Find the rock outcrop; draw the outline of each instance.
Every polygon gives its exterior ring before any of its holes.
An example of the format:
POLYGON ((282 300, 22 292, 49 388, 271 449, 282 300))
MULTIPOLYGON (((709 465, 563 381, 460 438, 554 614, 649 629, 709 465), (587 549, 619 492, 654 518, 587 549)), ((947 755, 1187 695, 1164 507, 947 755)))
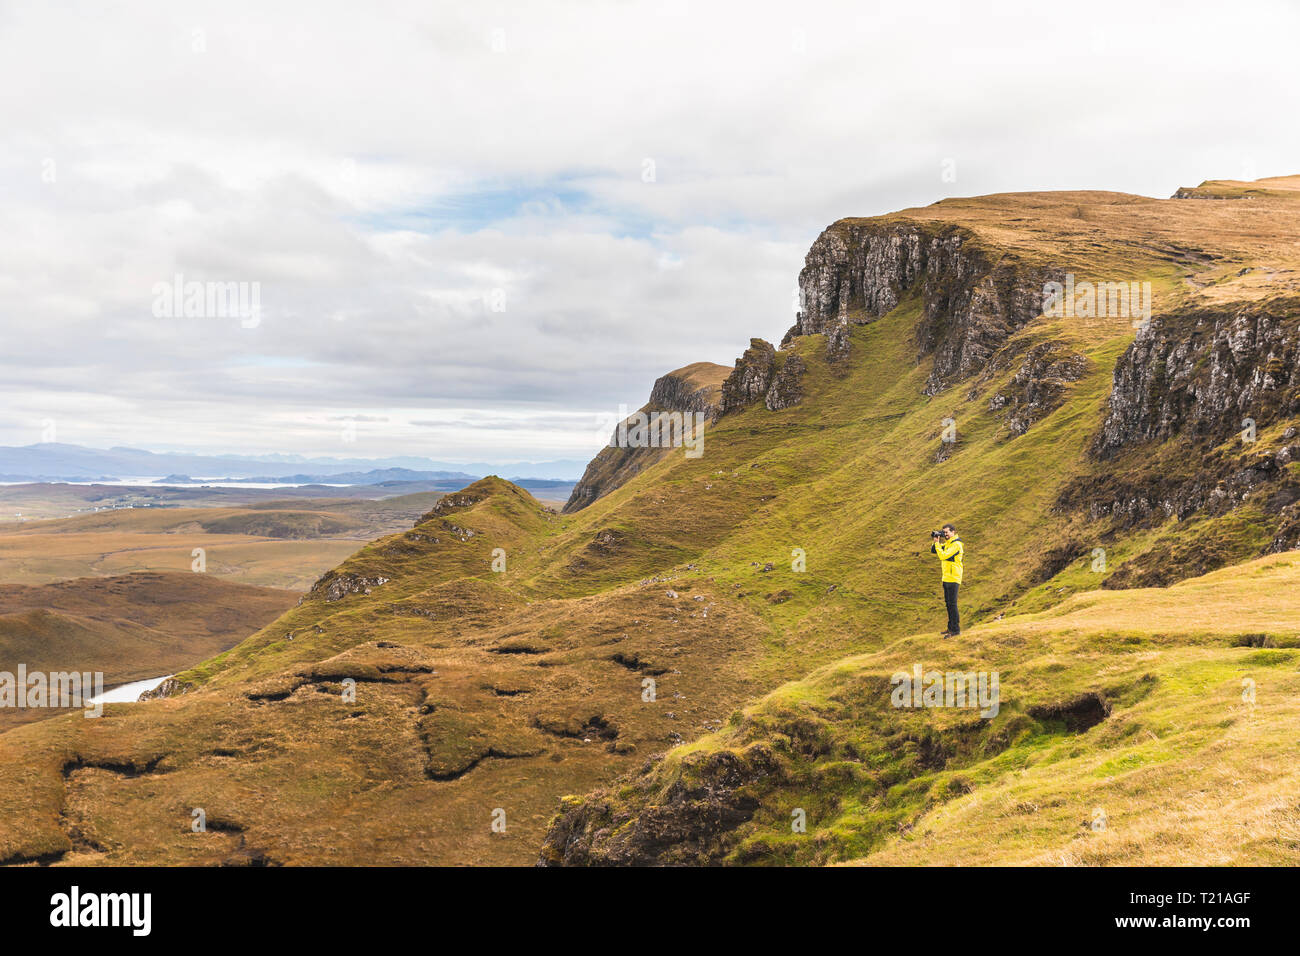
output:
POLYGON ((776 371, 776 349, 768 342, 760 338, 752 338, 749 347, 736 361, 735 366, 722 385, 722 395, 719 410, 720 415, 743 408, 765 397, 773 381, 776 371))
POLYGON ((657 379, 652 388, 649 401, 611 435, 610 444, 592 459, 563 509, 563 513, 576 512, 621 486, 633 477, 673 452, 675 446, 641 444, 620 440, 629 433, 628 425, 639 415, 674 413, 693 416, 702 415, 705 421, 711 421, 719 415, 723 383, 730 370, 723 366, 708 362, 699 362, 671 372, 657 379))
POLYGON ((752 338, 749 347, 736 362, 734 368, 723 384, 719 416, 745 408, 761 400, 769 411, 778 411, 798 405, 803 399, 803 377, 807 370, 806 364, 798 354, 778 352, 771 344, 760 338, 752 338))
POLYGON ((828 357, 842 361, 847 353, 847 340, 839 325, 870 323, 892 310, 909 294, 921 295, 922 316, 915 333, 919 358, 933 354, 935 364, 923 390, 930 396, 981 368, 1012 334, 1042 313, 1045 283, 1059 279, 1064 270, 1032 265, 1004 253, 990 254, 972 231, 953 225, 888 219, 884 220, 841 220, 824 231, 810 249, 798 282, 804 309, 798 313, 796 327, 799 335, 825 333, 828 337, 828 357))
POLYGON ((1247 418, 1261 429, 1275 420, 1300 414, 1300 356, 1297 352, 1300 300, 1287 299, 1229 309, 1199 309, 1155 318, 1137 337, 1116 365, 1106 418, 1092 448, 1095 455, 1106 460, 1137 444, 1181 435, 1190 439, 1220 442, 1248 427, 1247 418))
POLYGON ((789 354, 778 367, 765 397, 765 406, 770 411, 777 411, 792 407, 800 403, 803 397, 803 376, 806 371, 806 364, 798 354, 789 354))
POLYGON ((826 348, 828 361, 833 369, 842 369, 847 361, 851 350, 851 343, 848 323, 844 319, 836 322, 827 333, 827 341, 826 348))
POLYGON ((306 597, 311 598, 322 598, 327 602, 335 602, 352 595, 360 594, 369 595, 373 589, 388 583, 389 578, 382 575, 365 575, 342 571, 336 569, 328 572, 315 583, 306 597))
POLYGON ((139 702, 180 696, 188 692, 193 688, 192 684, 179 681, 174 677, 168 677, 153 689, 144 691, 138 697, 139 702))
MULTIPOLYGON (((1007 431, 1012 438, 1026 433, 1031 426, 1045 417, 1064 403, 1068 386, 1082 377, 1088 366, 1087 358, 1056 342, 1044 342, 1030 348, 1022 355, 1020 366, 1004 386, 991 396, 988 403, 989 411, 1003 411, 1007 431)), ((998 367, 996 361, 989 368, 998 367)))
MULTIPOLYGON (((1255 516, 1275 526, 1267 550, 1278 551, 1300 546, 1300 482, 1287 466, 1300 460, 1300 429, 1294 425, 1300 414, 1300 301, 1277 299, 1268 302, 1222 308, 1197 308, 1154 318, 1117 362, 1105 418, 1090 448, 1098 472, 1069 483, 1058 498, 1057 511, 1081 511, 1090 521, 1109 519, 1114 528, 1155 527, 1170 518, 1221 517, 1251 502, 1255 516)), ((1201 573, 1242 557, 1233 544, 1217 544, 1201 536, 1195 560, 1165 544, 1106 582, 1108 587, 1166 585, 1161 567, 1194 568, 1201 573)))

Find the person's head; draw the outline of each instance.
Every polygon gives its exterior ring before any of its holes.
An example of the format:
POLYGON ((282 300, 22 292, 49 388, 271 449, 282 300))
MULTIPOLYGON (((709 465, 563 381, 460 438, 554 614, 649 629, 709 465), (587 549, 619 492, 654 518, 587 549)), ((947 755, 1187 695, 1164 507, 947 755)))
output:
POLYGON ((944 533, 946 538, 950 539, 956 536, 957 532, 953 524, 949 523, 945 523, 941 528, 944 533))

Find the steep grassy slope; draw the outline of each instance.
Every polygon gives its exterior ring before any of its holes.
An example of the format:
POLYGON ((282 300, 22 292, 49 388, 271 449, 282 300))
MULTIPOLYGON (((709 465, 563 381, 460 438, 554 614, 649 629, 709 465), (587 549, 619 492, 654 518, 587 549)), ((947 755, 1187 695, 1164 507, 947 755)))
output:
MULTIPOLYGON (((803 508, 781 508, 795 533, 834 544, 834 534, 810 535, 821 513, 832 516, 836 531, 873 517, 872 551, 906 550, 898 534, 925 521, 918 504, 956 518, 969 548, 967 591, 985 625, 950 643, 920 634, 889 642, 921 582, 906 578, 889 621, 862 605, 850 616, 886 649, 843 661, 732 716, 726 730, 673 753, 620 788, 569 800, 552 827, 543 858, 551 862, 827 862, 871 854, 872 862, 1293 861, 1297 858, 1293 722, 1294 653, 1233 650, 1226 645, 1298 643, 1288 603, 1298 572, 1292 560, 1266 559, 1208 587, 1118 592, 1145 583, 1164 585, 1296 544, 1292 439, 1297 433, 1296 262, 1282 225, 1298 223, 1294 190, 1251 192, 1251 203, 1212 201, 1203 217, 1187 204, 1097 196, 1068 214, 1070 197, 1018 196, 1039 213, 1031 220, 1006 216, 1011 201, 996 199, 1005 223, 987 224, 985 199, 930 208, 968 205, 962 225, 918 225, 919 215, 837 223, 815 245, 801 281, 809 307, 788 337, 792 348, 823 337, 831 368, 847 353, 852 374, 894 345, 936 355, 909 375, 888 374, 871 410, 885 413, 894 381, 905 391, 890 432, 870 436, 886 449, 865 473, 889 516, 843 487, 838 510, 816 495, 818 481, 800 487, 803 508), (1045 320, 1026 295, 1039 280, 1075 270, 1098 281, 1137 276, 1154 284, 1156 308, 1136 338, 1115 319, 1045 320), (1012 674, 1006 708, 987 722, 968 709, 900 709, 890 704, 891 674, 927 670, 1012 674), (923 471, 913 467, 919 452, 900 441, 920 390, 931 394, 960 436, 923 471), (951 284, 964 270, 951 256, 954 241, 995 279, 980 309, 951 284), (1084 241, 1068 220, 1113 223, 1112 242, 1084 241), (1242 679, 1271 685, 1267 713, 1242 701, 1242 679), (1205 807, 1230 802, 1248 824, 1215 823, 1205 807), (1123 820, 1123 838, 1104 828, 1106 806, 1123 820), (1255 766, 1258 784, 1241 788, 1230 775, 1255 766), (1106 840, 1077 843, 1092 832, 1098 804, 1106 840), (1007 354, 1027 360, 1008 380, 1007 354), (1025 223, 1023 236, 1006 236, 1005 222, 1025 223), (791 829, 795 810, 806 816, 806 833, 791 829), (1006 239, 996 254, 984 247, 993 234, 1006 239), (933 808, 966 794, 951 814, 933 808), (1040 232, 1046 224, 1055 240, 1045 251, 1040 232), (961 813, 961 838, 945 829, 961 813), (1051 791, 1038 802, 1013 795, 1051 791)), ((788 636, 813 622, 833 635, 843 626, 823 599, 815 612, 782 623, 788 636)), ((853 591, 889 593, 879 580, 853 591)))
MULTIPOLYGON (((921 825, 930 789, 1005 786, 981 761, 1093 752, 1100 729, 1065 737, 1093 709, 1159 706, 1154 733, 1194 706, 1184 698, 1199 655, 1217 688, 1246 653, 1225 647, 1212 605, 1186 611, 1183 629, 1107 623, 1051 628, 1090 606, 1147 617, 1148 591, 1119 590, 1158 574, 1162 585, 1290 546, 1288 446, 1291 378, 1288 298, 1296 293, 1297 204, 1280 194, 1245 200, 1151 200, 1105 192, 983 197, 832 225, 814 246, 801 280, 806 306, 779 353, 756 350, 735 372, 734 405, 705 431, 703 456, 668 455, 580 510, 559 516, 507 482, 489 478, 441 501, 410 530, 375 541, 319 580, 299 606, 233 649, 178 676, 175 697, 113 708, 99 721, 60 719, 0 735, 0 758, 14 768, 13 786, 0 794, 0 858, 84 862, 534 862, 559 799, 639 774, 608 794, 569 799, 546 844, 551 860, 616 860, 626 844, 648 860, 671 859, 672 842, 640 839, 646 826, 679 836, 696 859, 829 862, 889 851, 889 827, 921 825), (900 662, 951 662, 1003 673, 1007 707, 988 725, 961 711, 902 712, 881 706, 876 688, 900 662), (1156 304, 1150 325, 1137 334, 1129 317, 1043 317, 1042 283, 1069 271, 1096 281, 1151 281, 1156 304), (968 548, 963 608, 971 633, 946 647, 937 636, 943 621, 929 528, 955 520, 968 548), (697 833, 672 784, 691 753, 724 776, 706 786, 743 793, 697 833), (1202 407, 1230 381, 1259 401, 1259 443, 1233 446, 1231 419, 1202 407), (783 840, 796 796, 817 842, 783 840), (1211 315, 1203 335, 1166 336, 1198 308, 1211 315), (1243 337, 1232 331, 1246 308, 1279 312, 1243 337), (222 828, 191 834, 190 811, 202 807, 222 828), (1215 542, 1211 560, 1194 560, 1199 540, 1215 542), (1196 466, 1203 448, 1219 450, 1208 472, 1196 466), (1253 463, 1265 448, 1274 467, 1253 463)), ((1208 748, 1236 731, 1210 724, 1187 740, 1208 748)), ((1036 860, 1075 835, 1041 829, 1036 860)), ((1278 738, 1270 728, 1256 756, 1277 766, 1278 738)), ((1263 839, 1246 857, 1269 860, 1278 846, 1263 839)))

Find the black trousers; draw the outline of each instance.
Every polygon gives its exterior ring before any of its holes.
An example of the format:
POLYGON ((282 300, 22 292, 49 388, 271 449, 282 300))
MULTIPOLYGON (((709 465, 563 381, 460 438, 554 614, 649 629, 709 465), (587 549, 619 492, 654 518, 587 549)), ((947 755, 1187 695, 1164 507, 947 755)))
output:
POLYGON ((943 582, 943 588, 948 620, 947 631, 953 634, 960 634, 960 622, 957 602, 959 585, 955 582, 943 582))

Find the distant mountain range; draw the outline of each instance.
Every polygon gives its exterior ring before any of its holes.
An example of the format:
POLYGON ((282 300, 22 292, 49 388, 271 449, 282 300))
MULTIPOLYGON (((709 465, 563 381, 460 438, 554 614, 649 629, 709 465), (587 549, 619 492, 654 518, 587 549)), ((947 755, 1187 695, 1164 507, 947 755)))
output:
POLYGON ((74 481, 115 480, 143 476, 169 476, 172 481, 201 479, 208 484, 214 477, 251 482, 370 484, 396 480, 463 480, 467 482, 489 474, 528 479, 571 481, 581 474, 587 462, 572 460, 496 464, 478 463, 460 464, 415 457, 372 459, 306 458, 282 454, 261 456, 225 455, 214 456, 180 453, 156 453, 140 449, 121 447, 102 449, 63 443, 42 443, 24 446, 0 446, 0 481, 74 481), (286 476, 286 465, 300 466, 298 472, 286 476))
POLYGON ((334 474, 302 473, 287 475, 220 478, 197 478, 184 474, 171 474, 160 480, 169 484, 230 484, 253 483, 372 485, 398 481, 448 481, 468 483, 479 477, 462 472, 436 471, 419 471, 403 468, 378 468, 363 472, 359 471, 342 472, 334 474))

